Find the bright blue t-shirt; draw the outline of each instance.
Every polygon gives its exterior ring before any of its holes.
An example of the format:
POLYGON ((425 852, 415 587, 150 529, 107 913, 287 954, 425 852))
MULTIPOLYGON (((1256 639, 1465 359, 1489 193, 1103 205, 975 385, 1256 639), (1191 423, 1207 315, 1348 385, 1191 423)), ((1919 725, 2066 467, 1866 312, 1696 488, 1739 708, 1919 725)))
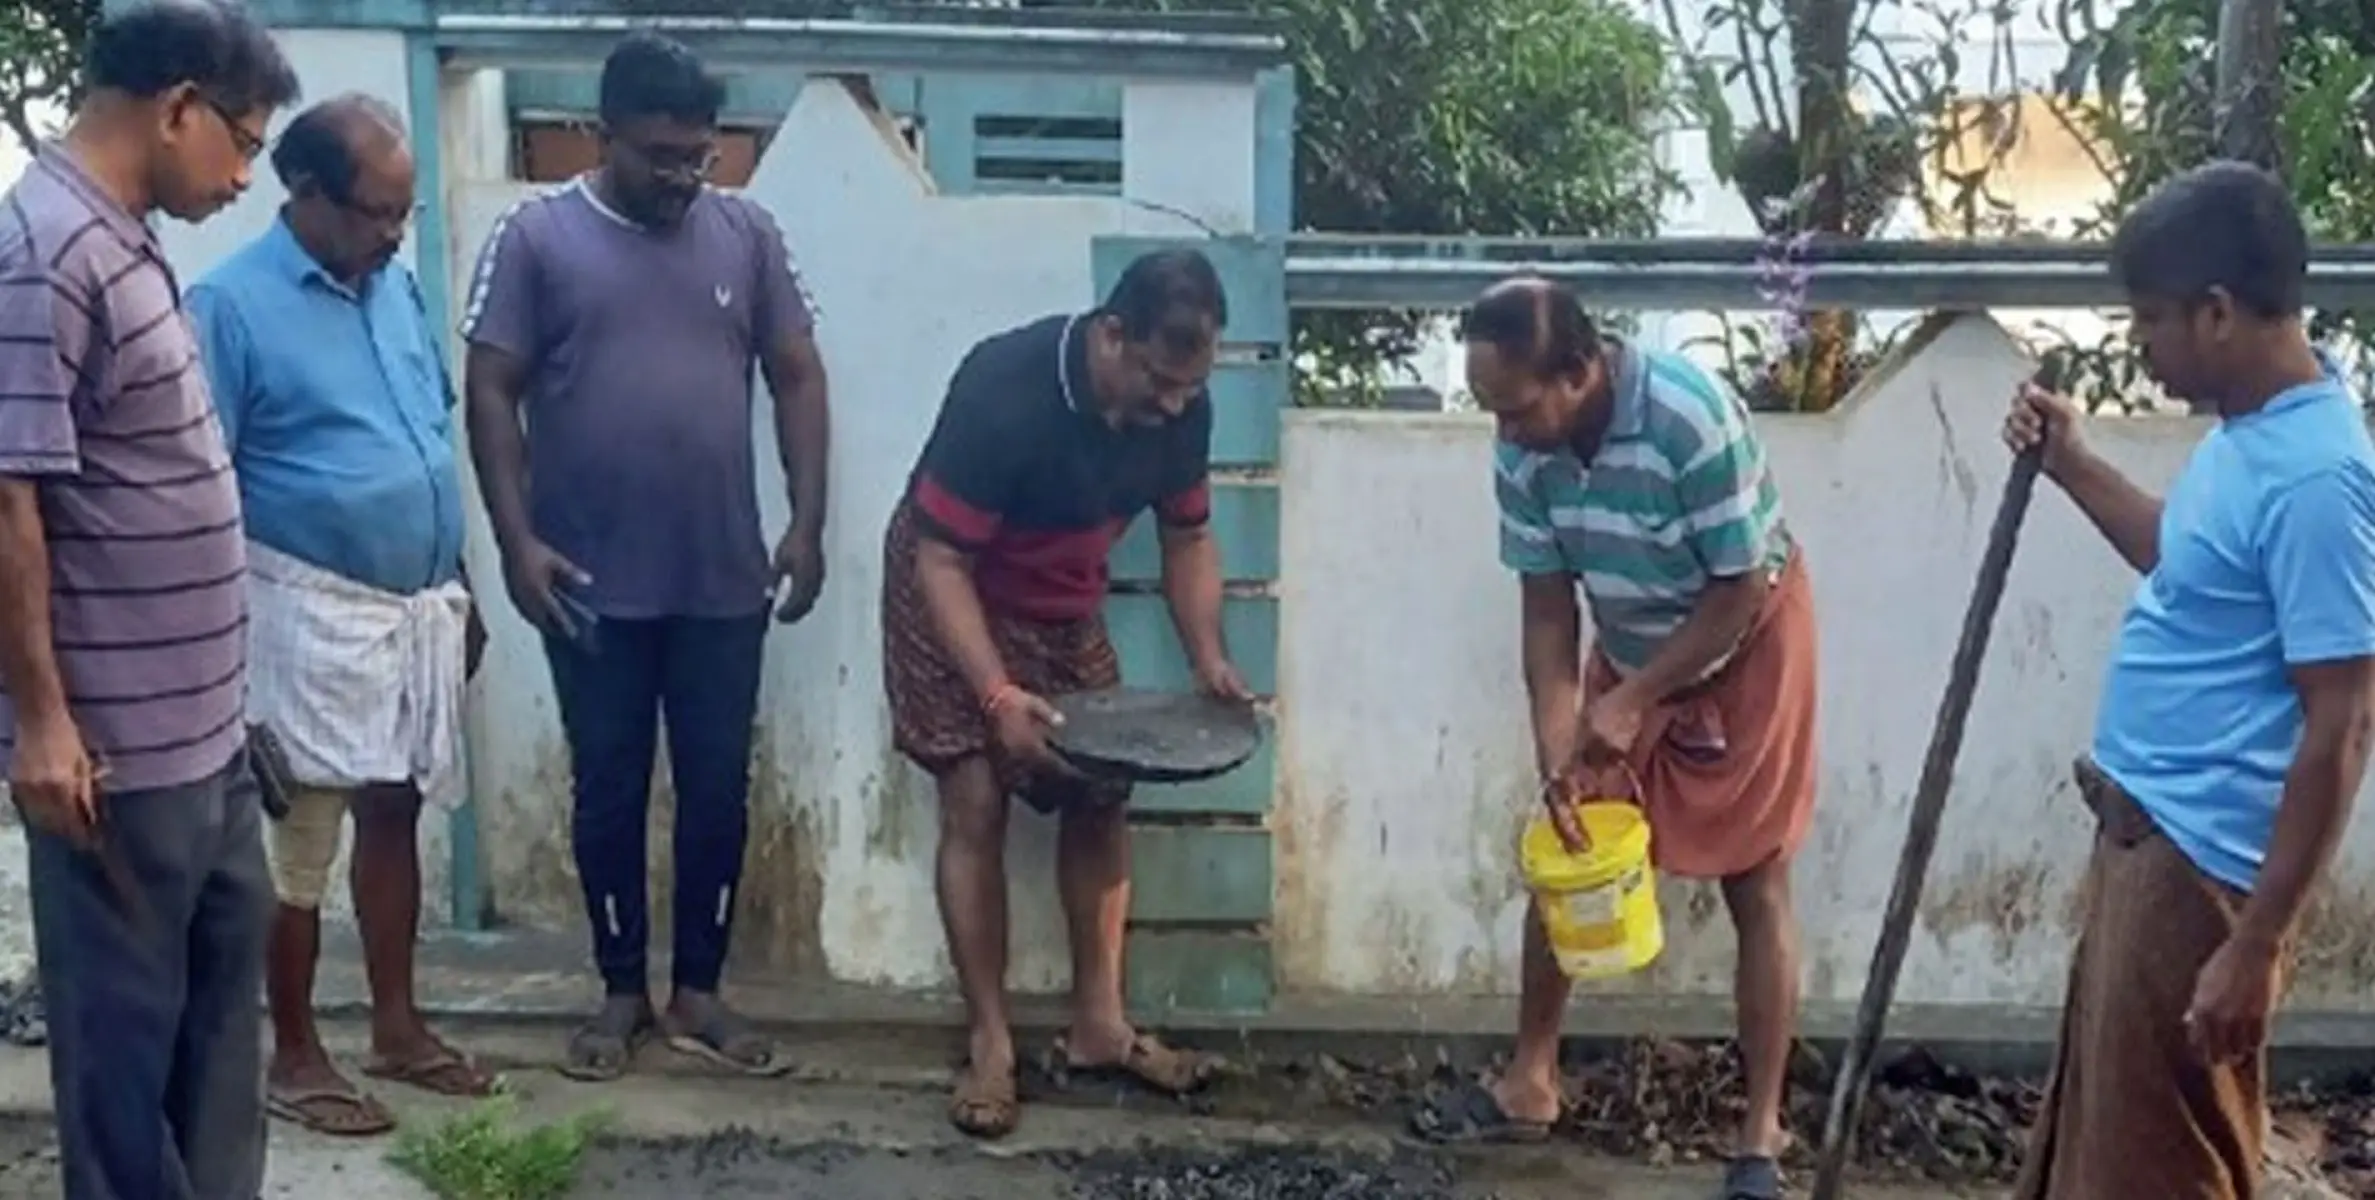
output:
POLYGON ((453 436, 454 393, 415 279, 400 262, 388 262, 354 290, 334 279, 305 251, 283 221, 276 221, 262 236, 229 258, 190 290, 187 300, 240 490, 247 536, 262 544, 355 582, 406 595, 456 579, 461 571, 464 535, 463 498, 453 436))
POLYGON ((2260 411, 2222 421, 2201 443, 2166 498, 2159 530, 2159 560, 2141 582, 2122 624, 2101 702, 2093 748, 2095 763, 2132 795, 2182 853, 2210 877, 2247 893, 2255 885, 2304 720, 2288 671, 2293 666, 2375 655, 2375 453, 2359 403, 2347 387, 2331 379, 2282 392, 2260 411))

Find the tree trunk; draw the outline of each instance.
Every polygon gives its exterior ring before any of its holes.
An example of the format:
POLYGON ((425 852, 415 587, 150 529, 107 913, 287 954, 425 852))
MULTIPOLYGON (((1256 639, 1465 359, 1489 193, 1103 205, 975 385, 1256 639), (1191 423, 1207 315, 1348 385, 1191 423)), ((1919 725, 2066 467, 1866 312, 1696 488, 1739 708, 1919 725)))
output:
POLYGON ((2281 115, 2280 63, 2282 48, 2283 0, 2222 0, 2218 33, 2214 114, 2216 142, 2221 157, 2249 161, 2273 171, 2282 171, 2278 125, 2281 115))
MULTIPOLYGON (((1855 16, 1853 0, 1795 0, 1788 9, 1792 55, 1797 84, 1800 178, 1814 183, 1797 227, 1834 239, 1849 233, 1850 187, 1858 141, 1857 121, 1848 103, 1855 16)), ((1802 343, 1796 350, 1795 406, 1801 411, 1827 411, 1842 398, 1856 322, 1852 312, 1822 309, 1804 315, 1802 343)))

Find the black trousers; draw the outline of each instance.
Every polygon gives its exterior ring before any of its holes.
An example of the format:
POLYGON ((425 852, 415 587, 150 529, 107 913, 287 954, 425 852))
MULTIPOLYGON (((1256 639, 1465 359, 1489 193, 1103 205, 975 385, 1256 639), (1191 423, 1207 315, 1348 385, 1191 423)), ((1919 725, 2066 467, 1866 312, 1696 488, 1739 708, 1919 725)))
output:
POLYGON ((573 845, 592 931, 595 961, 609 995, 642 994, 648 987, 647 819, 655 752, 664 714, 675 797, 672 983, 679 988, 715 992, 722 976, 746 843, 750 761, 768 613, 744 618, 603 619, 593 651, 548 635, 546 646, 573 765, 573 845))

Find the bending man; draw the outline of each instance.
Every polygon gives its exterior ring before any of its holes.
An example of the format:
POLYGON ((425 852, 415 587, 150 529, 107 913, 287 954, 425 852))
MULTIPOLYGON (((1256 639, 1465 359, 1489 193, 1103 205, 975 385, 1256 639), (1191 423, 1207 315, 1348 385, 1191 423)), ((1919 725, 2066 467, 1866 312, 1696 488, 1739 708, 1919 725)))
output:
POLYGON ((1236 700, 1251 699, 1221 641, 1222 582, 1217 545, 1210 531, 1207 468, 1213 413, 1205 387, 1226 313, 1219 277, 1203 255, 1184 251, 1153 254, 1133 262, 1096 312, 1048 317, 983 341, 965 357, 886 536, 883 608, 886 681, 897 748, 936 776, 941 807, 937 892, 971 1026, 970 1058, 951 1106, 951 1121, 974 1136, 1003 1137, 1018 1121, 1015 1062, 1004 984, 1008 929, 1003 854, 1010 794, 1060 819, 1058 885, 1072 940, 1073 1018, 1062 1052, 1076 1071, 1116 1070, 1165 1092, 1183 1093, 1204 1083, 1210 1063, 1134 1031, 1122 1008, 1122 948, 1129 898, 1126 787, 1092 785, 1057 768, 1044 741, 1053 716, 1046 696, 1118 685, 1120 668, 1100 615, 1108 582, 1107 555, 1130 521, 1152 508, 1158 520, 1164 587, 1188 660, 1206 691, 1236 700))
MULTIPOLYGON (((1687 360, 1600 336, 1571 290, 1530 277, 1493 287, 1465 317, 1470 387, 1497 422, 1496 474, 1503 562, 1521 576, 1522 658, 1545 802, 1571 844, 1581 843, 1569 803, 1579 791, 1638 790, 1660 870, 1682 877, 1719 880, 1738 936, 1737 1012, 1749 1100, 1720 1200, 1766 1200, 1778 1196, 1785 1078, 1799 995, 1790 865, 1811 824, 1816 774, 1816 634, 1809 574, 1786 526, 1762 444, 1743 402, 1687 360), (1580 636, 1579 589, 1598 637, 1587 662, 1580 636)), ((1526 916, 1517 1049, 1507 1077, 1457 1093, 1417 1115, 1419 1132, 1444 1141, 1541 1138, 1558 1117, 1557 1039, 1570 985, 1550 954, 1538 912, 1526 916)))

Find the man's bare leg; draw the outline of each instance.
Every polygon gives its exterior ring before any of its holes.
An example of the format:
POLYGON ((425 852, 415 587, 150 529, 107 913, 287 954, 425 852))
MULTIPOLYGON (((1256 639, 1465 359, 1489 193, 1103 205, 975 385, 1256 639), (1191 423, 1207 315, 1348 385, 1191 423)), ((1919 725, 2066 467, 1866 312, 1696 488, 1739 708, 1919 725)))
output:
POLYGON ((1748 1090, 1748 1107, 1738 1136, 1737 1153, 1745 1157, 1777 1158, 1787 1141, 1782 1121, 1788 1067, 1799 1007, 1798 939, 1787 858, 1778 857, 1722 884, 1738 939, 1738 965, 1735 985, 1739 1043, 1748 1090))
POLYGON ((970 757, 939 777, 940 837, 936 855, 936 890, 952 961, 967 1009, 970 1056, 952 1115, 967 1132, 995 1136, 1011 1128, 1013 1079, 1016 1062, 1005 983, 1008 954, 1008 908, 1004 858, 1008 801, 985 757, 970 757), (1003 1113, 994 1099, 969 1104, 967 1097, 1005 1097, 1003 1113))
POLYGON ((276 1113, 322 1132, 352 1135, 376 1134, 392 1127, 392 1119, 377 1103, 362 1095, 339 1071, 320 1038, 312 1003, 320 948, 319 908, 349 808, 349 796, 338 791, 306 789, 292 795, 290 812, 270 828, 271 868, 277 897, 267 941, 265 982, 273 1043, 266 1079, 276 1113))
POLYGON ((1136 1036, 1124 1009, 1122 972, 1125 925, 1130 896, 1128 824, 1124 805, 1066 807, 1061 816, 1058 846, 1058 888, 1067 923, 1072 965, 1071 1024, 1066 1043, 1072 1061, 1083 1066, 1126 1062, 1136 1036))
POLYGON ((304 1091, 352 1090, 352 1084, 340 1075, 322 1043, 313 1012, 313 991, 320 945, 319 910, 282 901, 275 906, 269 936, 266 979, 266 993, 274 1044, 267 1076, 276 1088, 304 1091))
POLYGON ((1128 1020, 1123 991, 1125 925, 1130 902, 1130 848, 1126 806, 1120 803, 1076 803, 1062 809, 1058 846, 1058 887, 1066 917, 1073 966, 1072 1017, 1064 1048, 1067 1067, 1176 1095, 1191 1093, 1209 1082, 1220 1064, 1213 1056, 1165 1045, 1139 1033, 1128 1020))
POLYGON ((387 785, 365 789, 356 796, 353 809, 357 836, 348 874, 361 938, 372 1011, 372 1051, 375 1057, 400 1062, 430 1058, 441 1049, 417 1010, 413 993, 414 951, 420 908, 420 874, 417 857, 418 796, 409 786, 387 785))
POLYGON ((362 789, 352 801, 356 834, 349 879, 361 937, 372 1008, 371 1063, 367 1073, 450 1095, 480 1096, 491 1090, 492 1079, 432 1033, 416 1004, 414 968, 422 898, 417 833, 422 798, 410 784, 381 784, 362 789))
POLYGON ((1520 996, 1516 1042, 1509 1070, 1491 1086, 1494 1098, 1506 1116, 1517 1122, 1545 1125, 1556 1122, 1562 1105, 1558 1053, 1563 1018, 1573 985, 1552 956, 1537 908, 1530 903, 1524 919, 1520 996))

